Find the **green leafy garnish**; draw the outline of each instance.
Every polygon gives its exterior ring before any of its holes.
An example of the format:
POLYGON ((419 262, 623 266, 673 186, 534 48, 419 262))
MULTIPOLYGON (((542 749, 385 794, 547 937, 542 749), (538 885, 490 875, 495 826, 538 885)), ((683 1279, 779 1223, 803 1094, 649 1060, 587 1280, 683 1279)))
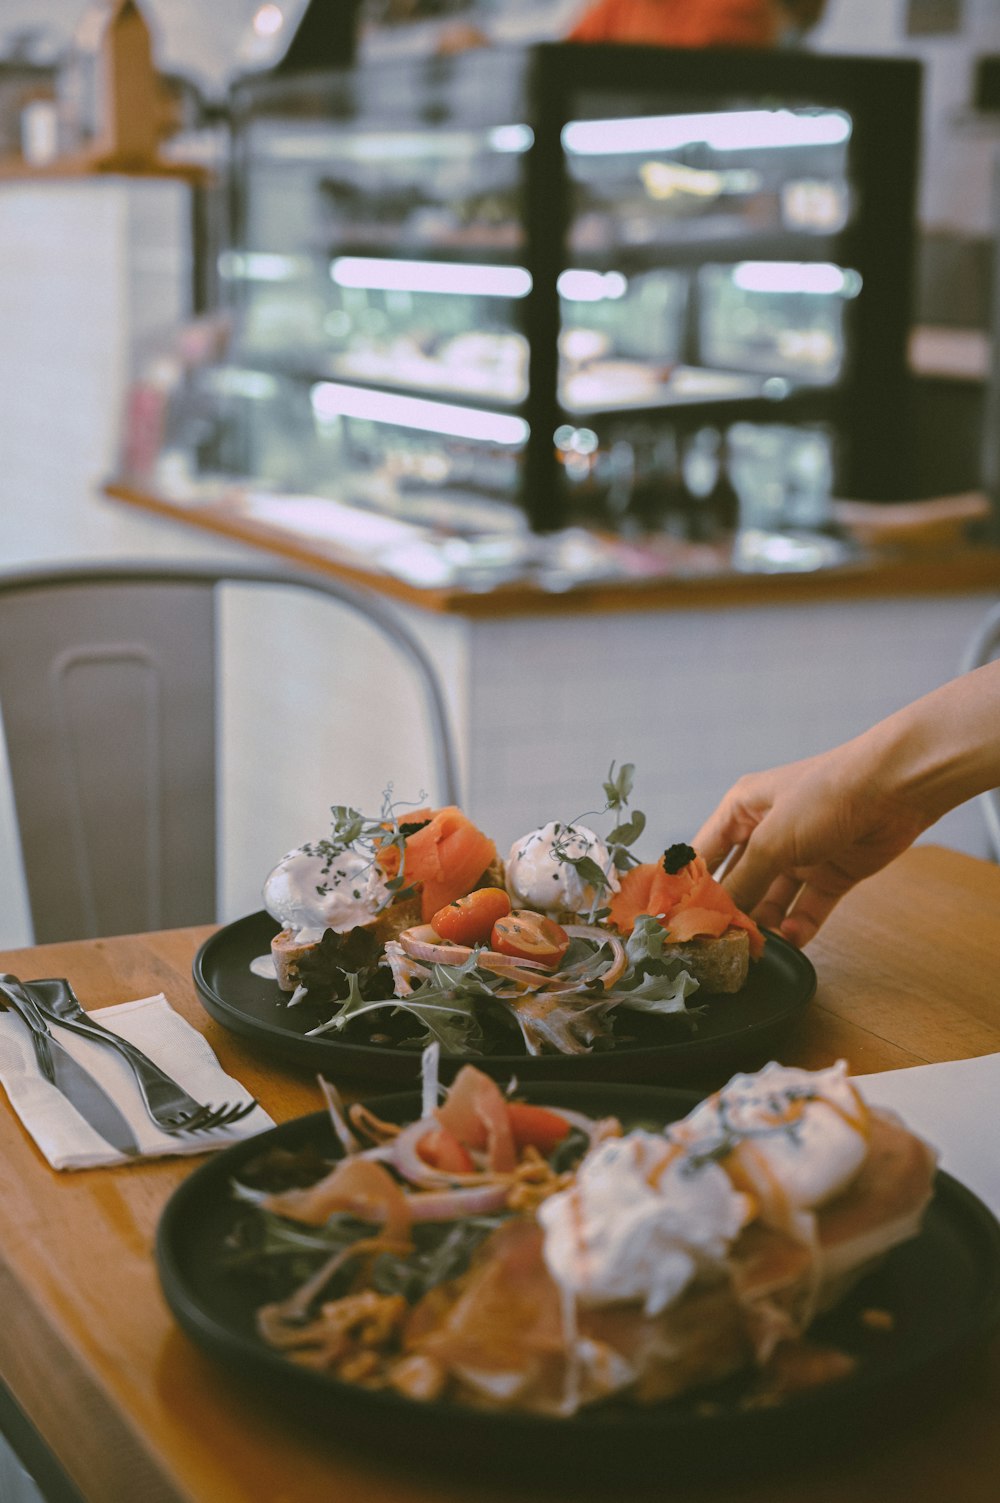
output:
POLYGON ((305 989, 310 1002, 324 1003, 336 999, 348 999, 356 990, 369 1000, 392 997, 393 993, 393 979, 391 970, 385 962, 382 944, 370 930, 358 925, 345 933, 327 929, 316 946, 305 953, 298 963, 298 982, 305 989))
MULTIPOLYGON (((405 886, 405 839, 430 821, 407 821, 399 817, 399 805, 393 802, 391 785, 384 791, 379 815, 374 819, 351 807, 340 805, 331 806, 332 828, 330 837, 302 846, 305 853, 323 857, 323 876, 327 874, 336 860, 348 850, 367 852, 370 867, 375 865, 378 853, 391 847, 397 850, 399 861, 397 874, 385 882, 387 895, 379 907, 384 908, 391 902, 414 895, 415 888, 405 886)), ((329 890, 325 883, 317 888, 320 895, 329 890)))
POLYGON ((459 1054, 477 1052, 482 1044, 482 1028, 474 1006, 475 1000, 494 995, 483 973, 476 972, 474 955, 461 966, 434 965, 430 978, 405 997, 394 996, 391 985, 384 997, 372 998, 363 995, 355 977, 349 977, 349 990, 340 1006, 327 1021, 310 1031, 310 1037, 338 1031, 362 1015, 388 1009, 393 1013, 411 1018, 419 1025, 420 1031, 413 1040, 422 1046, 437 1041, 445 1052, 459 1054))
POLYGON ((685 998, 698 989, 698 982, 685 970, 682 960, 664 955, 664 945, 667 938, 666 931, 657 919, 648 915, 639 915, 626 942, 628 969, 615 988, 615 995, 623 1006, 642 1011, 663 1014, 688 1012, 685 998))
POLYGON ((593 896, 586 920, 592 924, 607 914, 608 909, 602 905, 611 890, 610 871, 625 872, 638 863, 630 848, 642 834, 646 825, 646 815, 641 811, 628 809, 634 778, 634 764, 624 762, 617 772, 613 761, 603 786, 606 801, 603 809, 582 814, 569 824, 558 827, 552 850, 556 859, 572 867, 585 885, 591 889, 593 896), (569 847, 580 822, 608 812, 620 817, 605 839, 609 855, 609 865, 605 869, 588 854, 573 855, 569 847))

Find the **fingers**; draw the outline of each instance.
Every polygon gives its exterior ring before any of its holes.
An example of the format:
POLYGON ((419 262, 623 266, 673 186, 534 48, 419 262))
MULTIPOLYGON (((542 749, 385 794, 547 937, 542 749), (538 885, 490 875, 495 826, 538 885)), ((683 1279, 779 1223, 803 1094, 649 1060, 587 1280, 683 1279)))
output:
POLYGON ((801 890, 791 909, 781 923, 779 932, 792 944, 801 949, 811 941, 840 900, 841 894, 823 890, 807 884, 801 890))
POLYGON ((761 839, 750 840, 738 849, 728 868, 723 884, 739 908, 746 913, 755 915, 758 905, 770 898, 775 912, 783 915, 800 884, 796 882, 787 890, 776 885, 784 881, 791 882, 791 878, 782 878, 782 865, 765 850, 761 839))
POLYGON ((752 813, 744 806, 734 803, 731 794, 705 822, 692 840, 693 847, 704 859, 710 871, 715 874, 723 861, 730 868, 742 850, 760 819, 760 814, 752 813))
POLYGON ((779 933, 790 943, 801 949, 813 939, 843 895, 841 891, 834 891, 809 882, 804 882, 791 875, 783 875, 773 881, 762 899, 755 905, 745 908, 762 928, 779 933))
POLYGON ((800 881, 790 876, 782 876, 772 882, 764 897, 749 910, 756 921, 761 927, 778 931, 793 905, 804 888, 800 881))

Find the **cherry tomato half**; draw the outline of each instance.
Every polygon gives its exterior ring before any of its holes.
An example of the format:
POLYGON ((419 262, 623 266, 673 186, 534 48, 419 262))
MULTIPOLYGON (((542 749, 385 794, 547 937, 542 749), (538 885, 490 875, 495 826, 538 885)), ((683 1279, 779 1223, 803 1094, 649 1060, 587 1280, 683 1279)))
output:
POLYGON ((417 1153, 422 1160, 431 1166, 447 1173, 472 1173, 475 1167, 474 1163, 466 1148, 455 1135, 440 1125, 427 1131, 417 1143, 417 1153))
POLYGON ((516 1146, 521 1149, 530 1145, 546 1155, 570 1133, 570 1125, 566 1119, 551 1109, 520 1102, 507 1102, 508 1117, 516 1146))
POLYGON ((432 927, 440 938, 458 944, 473 946, 487 943, 497 920, 511 912, 510 898, 502 888, 484 886, 444 906, 435 913, 432 919, 432 927))
POLYGON ((493 926, 490 943, 492 949, 502 954, 521 959, 532 960, 550 968, 556 968, 561 962, 569 944, 569 936, 556 922, 543 915, 527 910, 517 910, 496 921, 493 926))

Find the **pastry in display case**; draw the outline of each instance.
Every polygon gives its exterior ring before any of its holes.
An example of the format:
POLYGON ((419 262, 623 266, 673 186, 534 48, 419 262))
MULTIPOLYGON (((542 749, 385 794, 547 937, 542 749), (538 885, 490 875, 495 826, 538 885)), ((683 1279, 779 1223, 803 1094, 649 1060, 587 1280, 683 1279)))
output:
POLYGON ((231 233, 218 268, 229 337, 222 357, 193 371, 200 424, 213 434, 190 459, 189 478, 333 497, 455 535, 588 528, 708 537, 742 527, 823 528, 831 495, 893 500, 898 455, 906 437, 906 340, 909 326, 920 67, 900 59, 542 44, 484 48, 454 56, 374 59, 337 72, 244 78, 232 88, 231 233))

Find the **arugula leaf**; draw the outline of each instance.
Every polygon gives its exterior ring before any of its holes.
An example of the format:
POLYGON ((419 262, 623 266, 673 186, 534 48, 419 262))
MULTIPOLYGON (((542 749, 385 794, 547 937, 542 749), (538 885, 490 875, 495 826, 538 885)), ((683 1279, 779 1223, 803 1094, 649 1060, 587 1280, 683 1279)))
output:
POLYGON ((630 967, 615 988, 615 996, 620 999, 620 1005, 637 1010, 666 1014, 687 1012, 686 997, 698 989, 698 983, 684 968, 683 962, 674 956, 663 956, 666 932, 655 917, 640 914, 626 943, 626 953, 630 967))
POLYGON ((402 1294, 411 1305, 436 1286, 465 1272, 475 1252, 488 1235, 508 1216, 503 1213, 493 1216, 468 1217, 463 1220, 431 1226, 421 1225, 413 1227, 414 1247, 405 1255, 382 1253, 373 1261, 370 1279, 371 1286, 382 1294, 402 1294))
POLYGON ((446 1052, 458 1054, 477 1052, 482 1042, 482 1029, 473 1005, 477 998, 494 996, 491 988, 474 971, 474 957, 461 966, 434 966, 431 978, 405 997, 395 996, 390 982, 388 991, 375 998, 364 994, 357 975, 346 975, 346 992, 339 1006, 329 1019, 308 1032, 311 1037, 339 1031, 362 1015, 389 1008, 394 1015, 406 1014, 419 1024, 421 1031, 413 1040, 423 1046, 437 1040, 446 1052))

